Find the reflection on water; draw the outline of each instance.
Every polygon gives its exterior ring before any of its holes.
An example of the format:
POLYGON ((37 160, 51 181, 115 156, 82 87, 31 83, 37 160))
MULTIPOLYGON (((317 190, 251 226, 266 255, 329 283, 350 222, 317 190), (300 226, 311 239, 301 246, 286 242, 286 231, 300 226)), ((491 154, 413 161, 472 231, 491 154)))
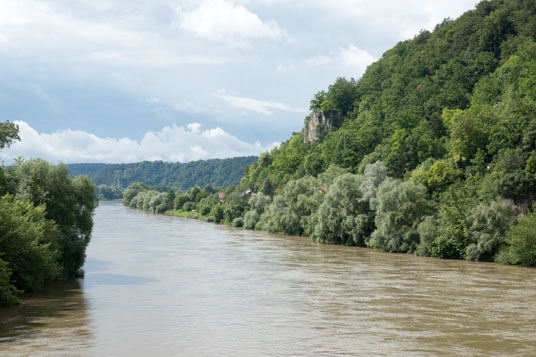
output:
POLYGON ((57 284, 42 291, 25 295, 24 304, 8 309, 0 309, 0 350, 3 355, 58 355, 69 354, 76 350, 79 355, 86 354, 92 344, 92 332, 88 325, 87 303, 79 281, 57 284))
POLYGON ((0 311, 0 351, 12 355, 60 354, 66 351, 78 355, 164 355, 284 355, 532 355, 536 349, 536 270, 488 264, 420 258, 408 255, 386 254, 372 250, 312 244, 308 239, 271 235, 171 217, 149 215, 122 207, 119 202, 103 202, 96 213, 94 238, 88 250, 85 280, 26 297, 24 306, 0 311))

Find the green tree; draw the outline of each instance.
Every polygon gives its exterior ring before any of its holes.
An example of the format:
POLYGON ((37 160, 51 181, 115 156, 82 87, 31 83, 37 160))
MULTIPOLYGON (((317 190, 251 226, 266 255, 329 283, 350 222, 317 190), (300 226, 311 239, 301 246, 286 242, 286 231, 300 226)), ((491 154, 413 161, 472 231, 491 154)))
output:
POLYGON ((495 201, 488 205, 479 205, 473 208, 470 216, 467 218, 468 236, 471 242, 467 247, 465 253, 466 260, 485 260, 490 261, 504 244, 506 233, 516 217, 516 207, 501 201, 495 201))
MULTIPOLYGON (((18 289, 28 291, 41 288, 45 283, 58 277, 61 271, 58 259, 58 253, 54 248, 58 247, 57 237, 57 230, 54 224, 45 220, 45 206, 34 207, 31 203, 13 199, 11 195, 0 197, 0 250, 2 254, 0 259, 7 263, 7 267, 12 271, 10 282, 18 289)), ((3 289, 14 292, 10 287, 4 284, 3 289)), ((7 271, 4 263, 3 274, 6 275, 7 271)))
POLYGON ((85 259, 85 250, 90 240, 93 224, 93 216, 96 205, 94 194, 95 186, 87 176, 78 176, 72 179, 68 174, 68 168, 64 165, 54 166, 42 160, 37 159, 27 161, 19 160, 11 168, 9 172, 9 179, 16 188, 14 193, 16 200, 28 201, 37 206, 45 205, 45 219, 55 222, 61 234, 58 243, 58 248, 63 276, 67 278, 77 276, 85 259))
POLYGON ((517 224, 512 225, 506 236, 506 241, 509 245, 508 252, 511 264, 518 264, 526 266, 536 266, 536 211, 533 211, 520 217, 517 224))
POLYGON ((370 210, 368 202, 363 200, 363 194, 360 187, 367 179, 363 176, 348 174, 343 174, 335 179, 329 189, 314 216, 313 222, 315 223, 312 237, 314 241, 325 243, 332 243, 350 245, 359 245, 363 246, 374 228, 374 221, 373 214, 370 210))
POLYGON ((0 307, 4 306, 8 306, 15 305, 19 303, 17 296, 21 293, 11 282, 12 270, 8 267, 8 263, 0 258, 0 307))
POLYGON ((223 221, 224 217, 224 208, 222 205, 216 204, 212 209, 210 213, 210 215, 215 223, 220 223, 223 221))
POLYGON ((372 247, 391 252, 395 252, 410 253, 415 251, 420 242, 418 227, 426 215, 430 215, 434 210, 427 198, 425 188, 421 185, 417 185, 409 181, 403 182, 399 180, 387 179, 378 187, 377 198, 376 224, 377 228, 372 235, 370 240, 367 244, 372 247))
POLYGON ((8 147, 16 141, 21 139, 18 134, 19 130, 19 126, 9 121, 5 122, 0 122, 0 149, 8 147))
POLYGON ((124 191, 123 196, 123 204, 127 206, 130 206, 130 204, 133 198, 137 196, 139 192, 144 192, 148 190, 149 189, 145 183, 140 182, 137 182, 133 183, 124 191))
POLYGON ((179 193, 175 195, 174 204, 174 209, 177 210, 181 210, 185 203, 191 201, 191 197, 188 194, 184 193, 179 193))

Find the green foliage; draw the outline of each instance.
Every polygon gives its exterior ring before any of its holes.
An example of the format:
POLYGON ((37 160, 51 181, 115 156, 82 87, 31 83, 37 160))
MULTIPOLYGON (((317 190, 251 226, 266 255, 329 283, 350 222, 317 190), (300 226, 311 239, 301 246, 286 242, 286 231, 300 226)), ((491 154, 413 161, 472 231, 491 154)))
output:
POLYGON ((12 270, 8 267, 8 263, 0 258, 0 306, 8 306, 15 305, 20 303, 17 296, 22 292, 13 286, 11 282, 12 270))
POLYGON ((123 193, 120 188, 116 186, 100 185, 96 188, 95 194, 98 200, 105 200, 122 199, 123 197, 123 193))
POLYGON ((385 251, 394 252, 410 253, 415 251, 420 242, 418 227, 425 216, 434 211, 426 197, 425 188, 410 181, 403 182, 399 180, 387 179, 378 187, 377 198, 376 224, 377 228, 372 235, 368 245, 385 251))
POLYGON ((514 224, 508 232, 506 238, 506 242, 510 245, 507 251, 509 256, 509 261, 513 264, 518 264, 526 266, 536 266, 536 211, 533 211, 520 217, 517 224, 514 224))
MULTIPOLYGON (((536 146, 536 49, 534 23, 536 9, 528 2, 520 0, 508 1, 494 0, 480 5, 474 11, 469 11, 455 21, 445 21, 432 32, 423 31, 412 40, 401 42, 385 53, 380 60, 372 64, 358 81, 339 78, 326 90, 318 92, 311 101, 310 111, 337 111, 343 114, 344 120, 341 127, 327 134, 314 144, 303 144, 303 136, 299 133, 248 168, 243 183, 257 191, 268 178, 273 185, 275 193, 281 194, 286 182, 308 175, 317 176, 330 165, 335 164, 354 172, 363 172, 366 166, 379 160, 385 163, 391 176, 402 178, 419 166, 413 181, 426 185, 430 193, 439 194, 456 181, 477 173, 482 174, 502 149, 523 147, 523 154, 528 158, 536 146)), ((532 159, 521 169, 533 174, 523 176, 517 171, 512 186, 507 188, 508 177, 503 180, 501 194, 516 201, 533 199, 536 159, 532 159)))
POLYGON ((174 208, 174 202, 176 195, 175 191, 171 190, 169 190, 169 191, 163 194, 162 193, 161 202, 154 210, 155 213, 163 213, 174 208))
MULTIPOLYGON (((492 0, 482 2, 455 21, 445 20, 431 32, 423 31, 411 40, 400 42, 369 67, 359 80, 339 78, 326 89, 315 94, 304 124, 310 126, 313 115, 337 118, 337 123, 321 133, 314 142, 304 142, 304 133, 295 133, 278 147, 260 155, 259 159, 245 168, 240 188, 233 187, 227 190, 223 206, 217 203, 217 195, 206 190, 175 195, 175 209, 191 202, 210 221, 241 224, 248 229, 261 229, 295 235, 307 235, 320 242, 369 246, 392 252, 415 252, 420 255, 454 259, 497 260, 533 265, 529 258, 522 258, 521 247, 530 252, 531 237, 526 229, 513 239, 515 227, 531 227, 527 222, 515 224, 518 211, 531 209, 536 199, 536 22, 536 5, 524 0, 492 0), (247 188, 259 193, 247 201, 242 194, 247 188), (512 239, 503 239, 510 228, 512 239)), ((144 199, 133 194, 137 207, 144 199)), ((163 174, 165 167, 161 164, 155 164, 163 174)))
POLYGON ((45 219, 55 222, 60 232, 57 249, 60 254, 59 260, 62 264, 62 275, 67 278, 77 276, 85 258, 85 249, 90 240, 93 224, 93 216, 96 205, 94 194, 95 187, 86 176, 78 176, 74 178, 68 176, 68 168, 64 165, 53 166, 42 160, 19 160, 10 168, 8 176, 15 188, 13 193, 16 199, 31 202, 34 206, 45 205, 45 219))
POLYGON ((223 221, 224 217, 224 208, 222 205, 216 204, 212 209, 210 213, 210 215, 215 223, 220 223, 223 221))
POLYGON ((4 122, 0 122, 0 149, 8 147, 16 141, 21 139, 18 134, 19 130, 18 125, 15 124, 9 121, 4 122))
POLYGON ((495 201, 488 205, 479 205, 473 208, 471 214, 467 219, 467 233, 471 243, 467 246, 464 257, 468 260, 484 260, 491 261, 494 256, 504 244, 506 233, 516 217, 516 208, 510 204, 500 201, 495 201))
POLYGON ((174 202, 174 209, 179 210, 184 206, 184 204, 191 201, 191 197, 187 194, 182 194, 178 193, 180 194, 175 195, 174 202))
POLYGON ((132 184, 124 191, 123 196, 123 204, 127 206, 131 206, 131 202, 140 192, 144 192, 148 190, 148 188, 146 184, 141 182, 136 182, 132 184))
POLYGON ((457 183, 450 186, 445 192, 440 195, 440 203, 438 207, 439 215, 438 221, 440 234, 435 240, 432 249, 432 256, 443 258, 463 259, 466 247, 470 244, 470 240, 466 233, 468 229, 466 219, 471 213, 472 208, 476 206, 480 203, 476 194, 469 186, 461 183, 457 183))
POLYGON ((362 200, 368 203, 371 209, 376 210, 377 206, 377 192, 378 188, 383 181, 387 178, 387 167, 378 161, 373 164, 368 164, 364 171, 364 176, 366 177, 366 181, 362 182, 360 186, 360 189, 363 195, 362 200))
POLYGON ((249 229, 255 229, 256 226, 260 219, 260 215, 258 214, 257 210, 253 209, 245 213, 243 221, 244 225, 243 223, 244 228, 249 229))
POLYGON ((451 159, 446 159, 435 161, 432 159, 428 159, 411 172, 411 178, 413 182, 424 185, 431 193, 441 193, 449 186, 463 177, 463 171, 457 168, 455 162, 451 159))
POLYGON ((235 217, 237 218, 233 219, 232 224, 233 227, 243 227, 244 223, 243 218, 241 217, 235 217))
POLYGON ((252 210, 255 210, 258 214, 262 215, 264 212, 266 208, 271 202, 272 200, 270 196, 266 195, 261 192, 262 193, 255 194, 251 196, 249 200, 249 204, 252 210))
POLYGON ((329 188, 313 219, 314 225, 314 229, 312 233, 312 237, 314 241, 325 243, 333 243, 349 245, 359 245, 364 246, 366 240, 371 233, 374 227, 374 217, 369 207, 368 201, 363 201, 363 194, 360 188, 362 184, 366 181, 366 177, 352 174, 345 174, 336 178, 333 183, 329 188))
POLYGON ((257 200, 252 198, 256 214, 263 210, 261 206, 265 206, 263 214, 262 212, 260 225, 271 232, 280 232, 292 235, 302 235, 309 232, 312 226, 309 221, 313 213, 318 207, 322 199, 323 193, 320 188, 320 182, 314 177, 307 176, 300 179, 290 181, 284 186, 283 195, 275 196, 271 204, 266 209, 267 200, 260 197, 257 200))
POLYGON ((8 286, 12 284, 17 289, 29 291, 41 288, 45 283, 58 277, 61 273, 61 268, 59 264, 57 250, 59 243, 57 229, 54 224, 45 219, 45 206, 34 207, 31 203, 14 199, 11 195, 0 197, 0 244, 1 260, 8 264, 3 264, 2 273, 5 277, 10 270, 11 272, 10 280, 7 284, 3 283, 3 289, 7 290, 5 299, 12 299, 8 297, 16 291, 8 286))
POLYGON ((168 163, 160 161, 151 162, 147 161, 129 164, 78 164, 68 165, 73 173, 80 173, 90 176, 97 185, 105 184, 112 186, 122 185, 126 187, 135 182, 143 182, 150 186, 162 185, 168 187, 174 187, 184 191, 196 186, 203 187, 210 184, 215 187, 226 186, 239 183, 246 167, 259 158, 251 156, 226 159, 217 159, 197 161, 186 163, 168 163))
POLYGON ((195 208, 196 207, 194 202, 188 201, 189 202, 185 202, 181 208, 184 211, 189 212, 194 210, 195 208))
POLYGON ((426 216, 418 226, 417 228, 417 232, 420 238, 420 242, 415 253, 420 256, 433 256, 433 250, 432 250, 434 242, 440 233, 437 220, 434 216, 426 216))
MULTIPOLYGON (((86 176, 69 177, 66 165, 53 166, 42 160, 33 160, 25 161, 19 158, 7 172, 4 166, 0 167, 0 306, 8 306, 18 303, 17 295, 25 291, 29 291, 41 288, 47 282, 61 278, 70 278, 78 275, 85 258, 85 249, 89 242, 93 224, 92 216, 96 205, 95 187, 86 176)), ((0 149, 10 146, 15 140, 21 140, 18 136, 18 126, 9 122, 0 122, 0 149)))

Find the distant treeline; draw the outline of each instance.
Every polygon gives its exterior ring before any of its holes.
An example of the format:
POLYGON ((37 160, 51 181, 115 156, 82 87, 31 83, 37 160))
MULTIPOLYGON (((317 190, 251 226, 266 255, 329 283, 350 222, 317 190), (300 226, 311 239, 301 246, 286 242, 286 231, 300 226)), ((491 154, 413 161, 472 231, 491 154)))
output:
POLYGON ((244 169, 257 160, 255 156, 224 159, 215 159, 182 163, 171 163, 159 161, 122 164, 68 164, 69 170, 72 175, 77 175, 81 174, 89 176, 96 185, 120 186, 126 187, 135 182, 143 182, 152 186, 167 186, 185 190, 195 186, 203 186, 210 184, 215 187, 235 185, 239 183, 244 173, 244 169))

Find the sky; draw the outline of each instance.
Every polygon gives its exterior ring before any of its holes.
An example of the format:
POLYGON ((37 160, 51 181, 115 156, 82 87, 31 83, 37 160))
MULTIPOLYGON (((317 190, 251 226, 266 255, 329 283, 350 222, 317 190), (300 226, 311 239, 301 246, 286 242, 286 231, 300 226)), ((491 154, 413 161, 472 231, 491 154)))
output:
POLYGON ((325 89, 339 77, 359 79, 367 67, 398 42, 412 38, 422 30, 431 30, 446 17, 455 18, 476 6, 477 0, 188 0, 0 0, 0 121, 14 121, 19 125, 21 141, 0 152, 0 160, 10 165, 16 157, 41 158, 54 162, 97 162, 114 163, 158 160, 178 162, 259 154, 276 146, 301 130, 313 95, 325 89))

